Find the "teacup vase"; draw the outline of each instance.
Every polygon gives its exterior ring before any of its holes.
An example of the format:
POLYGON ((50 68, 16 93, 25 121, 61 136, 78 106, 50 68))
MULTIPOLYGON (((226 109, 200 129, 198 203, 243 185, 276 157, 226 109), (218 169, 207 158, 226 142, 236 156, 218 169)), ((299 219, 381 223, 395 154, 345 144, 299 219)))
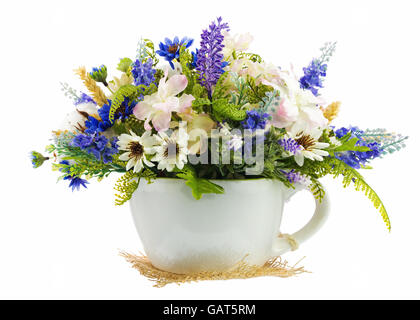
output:
POLYGON ((251 265, 261 265, 271 258, 276 257, 292 249, 294 244, 300 244, 316 233, 326 220, 329 209, 328 195, 325 195, 321 202, 315 199, 316 207, 314 214, 307 224, 289 238, 279 237, 279 231, 285 202, 295 193, 305 188, 298 184, 295 189, 285 187, 282 182, 266 179, 227 180, 212 180, 225 189, 225 194, 204 194, 200 201, 193 198, 190 188, 181 179, 158 178, 152 183, 141 182, 130 201, 132 216, 146 254, 156 268, 174 273, 185 274, 207 271, 226 271, 242 260, 251 265))

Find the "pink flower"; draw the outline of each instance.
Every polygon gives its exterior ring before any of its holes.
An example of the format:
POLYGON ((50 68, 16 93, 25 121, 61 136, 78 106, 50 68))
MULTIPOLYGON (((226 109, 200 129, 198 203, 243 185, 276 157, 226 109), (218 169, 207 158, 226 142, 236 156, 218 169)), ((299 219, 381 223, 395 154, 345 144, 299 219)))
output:
POLYGON ((278 103, 274 109, 269 112, 272 117, 270 123, 276 127, 283 128, 287 127, 297 120, 299 115, 299 111, 297 107, 293 105, 286 99, 282 98, 278 103))
POLYGON ((145 96, 143 101, 139 102, 134 108, 133 113, 139 120, 144 120, 144 127, 147 131, 152 130, 151 121, 154 128, 158 131, 164 131, 169 129, 172 113, 172 112, 183 113, 187 113, 192 103, 195 98, 192 95, 184 94, 180 98, 175 97, 186 88, 188 83, 186 76, 182 75, 174 75, 167 80, 168 72, 167 70, 164 77, 159 81, 158 91, 151 95, 145 96))

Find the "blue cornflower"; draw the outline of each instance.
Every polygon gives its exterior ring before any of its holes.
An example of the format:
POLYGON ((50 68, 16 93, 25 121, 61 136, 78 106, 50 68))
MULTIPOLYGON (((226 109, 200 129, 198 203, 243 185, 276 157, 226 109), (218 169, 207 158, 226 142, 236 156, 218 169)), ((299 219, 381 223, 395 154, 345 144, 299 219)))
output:
POLYGON ((89 74, 90 77, 97 82, 101 82, 102 83, 106 86, 108 86, 108 84, 106 80, 107 78, 107 67, 104 65, 102 65, 98 68, 94 67, 90 73, 89 74))
POLYGON ((88 95, 82 92, 81 91, 79 98, 74 101, 74 105, 76 105, 76 106, 83 103, 92 103, 96 104, 96 102, 88 95))
POLYGON ((70 187, 71 187, 73 192, 75 189, 79 191, 80 190, 80 186, 84 186, 82 187, 87 188, 86 184, 90 184, 89 183, 87 180, 77 177, 72 177, 70 180, 69 188, 70 187))
POLYGON ((93 134, 98 132, 102 132, 106 130, 109 127, 106 125, 101 121, 95 118, 96 117, 89 116, 87 120, 85 122, 85 126, 86 128, 84 132, 89 134, 93 134))
POLYGON ((142 85, 149 86, 152 82, 156 81, 154 76, 156 72, 156 70, 152 68, 153 66, 153 62, 150 58, 144 63, 137 59, 132 65, 132 69, 131 71, 134 78, 134 81, 135 85, 142 85))
POLYGON ((45 161, 49 159, 49 157, 45 157, 40 153, 35 151, 31 151, 33 152, 30 152, 30 157, 33 167, 33 168, 37 168, 41 166, 45 161))
MULTIPOLYGON (((108 104, 104 104, 98 111, 99 117, 100 115, 101 121, 91 116, 85 121, 85 126, 86 128, 85 133, 92 134, 103 132, 108 128, 112 127, 113 123, 109 120, 109 114, 112 103, 112 101, 108 99, 108 104)), ((123 120, 132 114, 136 104, 135 100, 130 102, 130 98, 126 97, 120 107, 115 111, 114 116, 114 120, 123 120)))
POLYGON ((179 59, 179 50, 184 44, 186 48, 187 48, 191 46, 193 42, 193 39, 192 39, 185 37, 181 39, 181 42, 178 37, 175 37, 173 41, 172 42, 169 38, 165 38, 165 43, 160 42, 159 47, 160 49, 156 51, 156 53, 163 57, 169 62, 170 66, 174 69, 174 64, 173 66, 172 60, 177 59, 179 59))
POLYGON ((193 69, 197 68, 198 49, 196 49, 194 53, 194 51, 191 51, 192 59, 192 63, 191 61, 190 67, 193 69))
POLYGON ((279 145, 281 145, 284 149, 284 150, 289 152, 294 155, 297 154, 301 149, 302 151, 302 146, 293 139, 291 138, 285 138, 278 140, 279 145))
POLYGON ((259 129, 264 129, 266 125, 267 120, 269 119, 270 115, 266 113, 262 113, 256 110, 251 110, 246 112, 247 114, 247 118, 243 121, 241 123, 243 128, 246 129, 254 130, 259 129))
POLYGON ((69 174, 70 170, 69 165, 70 167, 70 163, 66 160, 64 160, 59 163, 64 165, 67 167, 61 167, 59 170, 64 173, 68 174, 64 176, 63 180, 70 180, 69 187, 70 189, 71 187, 73 192, 76 188, 76 190, 80 190, 80 186, 82 186, 85 188, 87 188, 86 184, 90 183, 86 180, 76 176, 69 174))
POLYGON ((318 89, 323 87, 321 77, 326 77, 327 64, 323 64, 316 60, 312 60, 309 66, 303 68, 304 74, 300 79, 300 87, 304 89, 310 90, 316 97, 318 94, 318 89))

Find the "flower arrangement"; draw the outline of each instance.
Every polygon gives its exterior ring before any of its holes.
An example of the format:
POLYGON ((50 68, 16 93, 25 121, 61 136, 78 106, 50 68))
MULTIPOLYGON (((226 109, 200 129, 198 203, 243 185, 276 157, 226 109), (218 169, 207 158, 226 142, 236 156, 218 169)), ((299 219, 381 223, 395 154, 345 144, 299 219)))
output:
POLYGON ((47 157, 36 151, 31 152, 32 165, 37 168, 47 160, 53 160, 53 169, 60 173, 60 179, 67 180, 72 191, 86 188, 91 178, 101 180, 114 172, 121 174, 116 186, 116 204, 121 205, 130 199, 142 178, 152 183, 154 179, 164 177, 185 180, 195 198, 200 199, 203 193, 224 193, 215 179, 238 179, 263 178, 279 180, 292 189, 297 182, 307 185, 318 199, 322 199, 324 191, 318 180, 325 175, 342 176, 344 188, 351 184, 366 194, 380 212, 388 228, 390 224, 385 207, 375 192, 365 181, 357 169, 369 169, 371 160, 403 148, 406 137, 379 129, 362 130, 357 127, 337 128, 331 125, 340 108, 340 102, 327 103, 320 94, 330 58, 334 52, 336 43, 328 43, 322 48, 320 56, 311 61, 301 74, 281 68, 263 60, 259 55, 247 52, 253 37, 248 34, 232 36, 227 23, 218 18, 202 34, 198 49, 192 51, 193 39, 187 38, 164 39, 157 50, 151 40, 145 39, 139 42, 136 58, 121 58, 116 69, 121 73, 109 80, 107 67, 102 65, 87 72, 83 66, 75 70, 89 93, 77 92, 66 83, 62 84, 65 95, 73 100, 75 110, 67 115, 61 127, 53 132, 52 143, 46 147, 47 157))

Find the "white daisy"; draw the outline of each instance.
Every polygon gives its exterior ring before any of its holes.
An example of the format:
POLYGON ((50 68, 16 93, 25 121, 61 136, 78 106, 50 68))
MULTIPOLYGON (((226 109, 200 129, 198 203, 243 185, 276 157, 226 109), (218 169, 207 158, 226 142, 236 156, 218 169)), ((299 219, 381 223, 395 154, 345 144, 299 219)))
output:
POLYGON ((185 130, 181 129, 173 132, 170 137, 162 131, 155 135, 158 145, 154 147, 156 154, 152 160, 158 162, 158 170, 166 170, 170 173, 175 167, 182 169, 187 161, 188 161, 187 156, 189 152, 188 149, 188 142, 189 136, 185 130))
POLYGON ((328 156, 329 154, 327 151, 323 150, 329 146, 329 143, 318 142, 323 130, 315 129, 313 130, 303 130, 296 133, 289 133, 289 136, 295 140, 301 147, 301 150, 297 152, 294 156, 296 163, 301 167, 304 163, 304 158, 307 158, 311 160, 323 161, 323 156, 328 156))
POLYGON ((157 142, 155 137, 151 136, 151 132, 147 131, 140 137, 131 131, 130 130, 130 134, 122 134, 118 137, 119 141, 117 143, 120 151, 127 151, 120 155, 119 159, 123 161, 127 161, 126 168, 127 171, 134 167, 133 172, 139 172, 143 169, 144 165, 151 167, 155 165, 147 159, 146 156, 148 154, 153 154, 154 150, 153 148, 157 142))

